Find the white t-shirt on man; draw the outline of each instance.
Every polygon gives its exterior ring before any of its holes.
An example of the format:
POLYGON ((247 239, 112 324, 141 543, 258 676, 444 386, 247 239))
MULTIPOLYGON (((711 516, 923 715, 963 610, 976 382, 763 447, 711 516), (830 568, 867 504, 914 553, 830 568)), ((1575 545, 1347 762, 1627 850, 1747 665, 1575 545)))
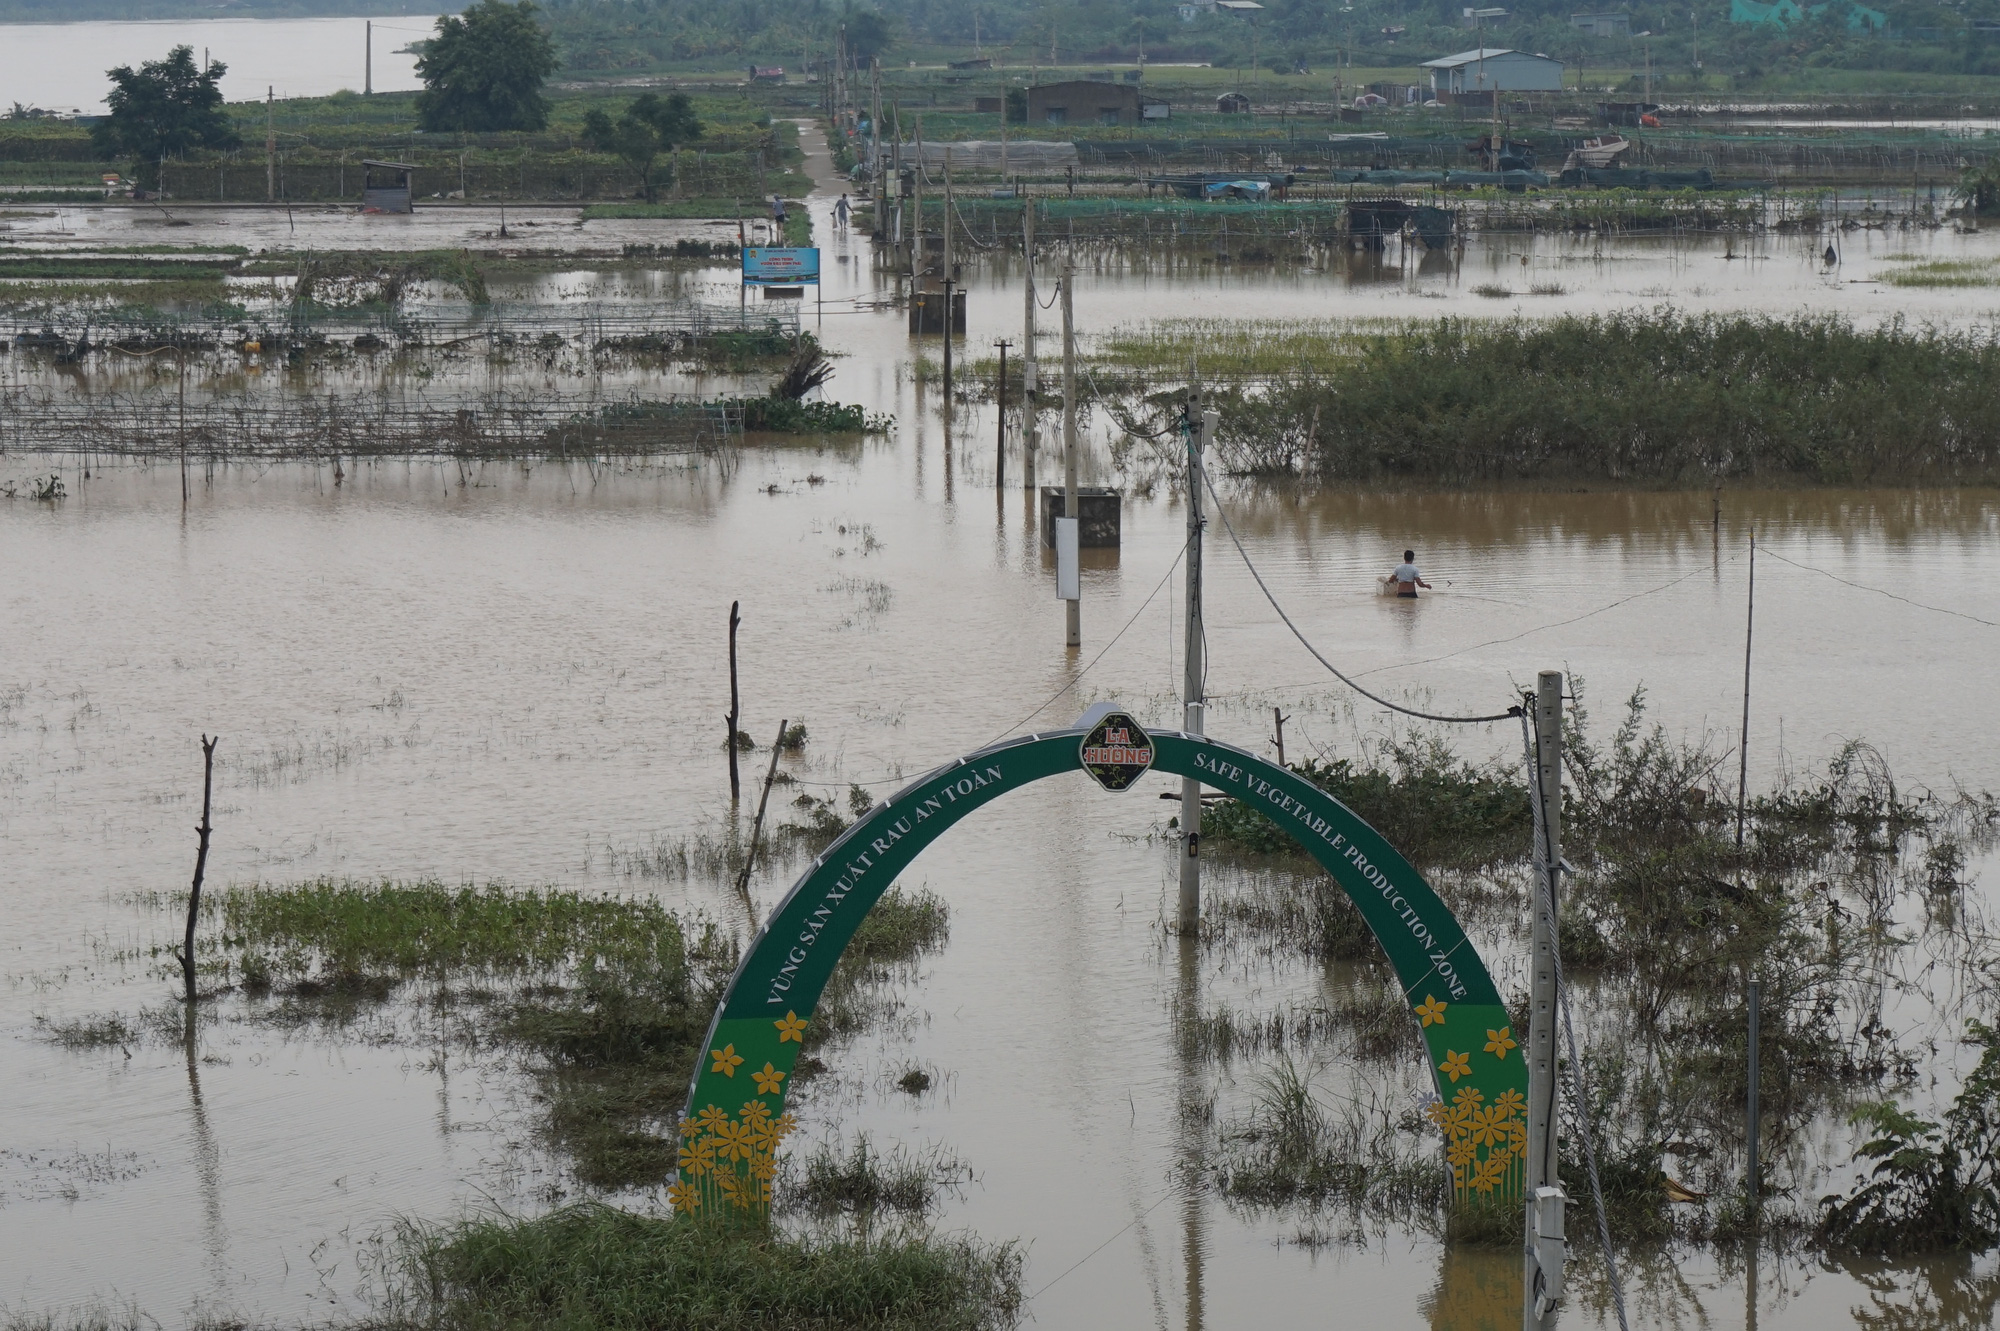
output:
POLYGON ((1395 581, 1402 587, 1407 587, 1413 591, 1421 576, 1419 570, 1413 563, 1403 563, 1396 568, 1393 575, 1395 581))

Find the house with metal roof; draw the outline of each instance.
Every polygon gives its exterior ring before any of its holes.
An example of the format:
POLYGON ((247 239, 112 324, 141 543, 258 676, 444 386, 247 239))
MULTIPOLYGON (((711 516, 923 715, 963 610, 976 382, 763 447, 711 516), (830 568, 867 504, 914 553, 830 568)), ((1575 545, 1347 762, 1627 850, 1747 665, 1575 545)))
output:
POLYGON ((1482 48, 1426 62, 1420 67, 1429 73, 1433 93, 1454 95, 1520 91, 1558 91, 1564 88, 1564 65, 1562 61, 1543 55, 1503 49, 1482 48))

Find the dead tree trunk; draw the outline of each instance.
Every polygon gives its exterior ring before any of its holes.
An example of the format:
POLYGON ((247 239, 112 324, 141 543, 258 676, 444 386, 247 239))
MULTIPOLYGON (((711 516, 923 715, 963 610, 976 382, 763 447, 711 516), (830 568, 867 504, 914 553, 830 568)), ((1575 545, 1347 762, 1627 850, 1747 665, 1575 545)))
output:
POLYGON ((777 762, 783 747, 788 718, 782 720, 773 746, 771 760, 753 824, 753 829, 737 885, 738 892, 748 901, 747 885, 750 877, 771 787, 774 781, 777 762))
POLYGON ((205 867, 210 845, 213 755, 220 736, 210 738, 204 734, 201 739, 204 762, 204 786, 201 819, 198 825, 198 849, 186 919, 184 941, 180 956, 184 980, 184 1000, 191 1005, 197 1000, 197 988, 195 954, 195 936, 200 896, 205 874, 205 867))

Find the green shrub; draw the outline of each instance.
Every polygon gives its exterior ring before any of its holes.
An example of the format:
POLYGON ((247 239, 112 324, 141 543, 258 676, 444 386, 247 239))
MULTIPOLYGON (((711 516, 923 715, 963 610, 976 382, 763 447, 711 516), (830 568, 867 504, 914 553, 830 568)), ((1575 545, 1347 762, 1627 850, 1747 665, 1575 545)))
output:
POLYGON ((1887 1255, 1948 1251, 1982 1253, 2000 1244, 2000 1033, 1976 1020, 1968 1025, 1967 1041, 1983 1048, 1979 1064, 1967 1079, 1941 1123, 1925 1119, 1886 1101, 1865 1105, 1853 1114, 1853 1122, 1876 1133, 1857 1150, 1856 1162, 1875 1161, 1872 1171, 1846 1195, 1824 1198, 1818 1236, 1828 1247, 1860 1253, 1887 1255))

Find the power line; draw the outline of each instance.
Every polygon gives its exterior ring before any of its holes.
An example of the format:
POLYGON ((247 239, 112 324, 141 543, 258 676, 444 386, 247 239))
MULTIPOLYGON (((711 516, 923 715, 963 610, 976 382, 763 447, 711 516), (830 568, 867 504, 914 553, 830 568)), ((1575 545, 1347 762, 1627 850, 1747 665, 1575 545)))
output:
MULTIPOLYGON (((1187 546, 1185 541, 1175 559, 1149 594, 1124 625, 1084 667, 1032 711, 987 741, 985 747, 1015 732, 1075 688, 1085 674, 1095 667, 1122 638, 1166 586, 1186 554, 1187 546)), ((844 785, 868 785, 906 779, 899 774, 891 773, 872 779, 856 778, 840 782, 793 779, 796 784, 823 786, 837 788, 844 785)))
POLYGON ((1458 716, 1428 713, 1393 702, 1369 691, 1332 664, 1302 633, 1274 596, 1237 535, 1204 467, 1201 476, 1234 546, 1262 592, 1287 627, 1308 651, 1339 680, 1358 693, 1389 710, 1421 719, 1449 723, 1477 724, 1497 721, 1524 714, 1518 705, 1498 714, 1477 716, 1458 716))
POLYGON ((1626 596, 1592 610, 1568 619, 1540 625, 1517 634, 1472 645, 1442 655, 1410 662, 1387 665, 1360 672, 1357 678, 1392 669, 1405 669, 1449 659, 1490 646, 1513 642, 1540 632, 1577 623, 1634 601, 1669 589, 1703 571, 1698 568, 1676 578, 1648 589, 1626 596))
POLYGON ((1925 604, 1886 590, 1854 582, 1821 568, 1787 558, 1766 547, 1760 552, 1766 556, 1805 570, 1814 572, 1850 587, 1884 596, 1915 607, 1968 620, 1989 627, 2000 627, 2000 623, 1946 608, 1925 604))
POLYGON ((1065 694, 1074 689, 1084 675, 1097 664, 1126 633, 1167 584, 1187 552, 1186 541, 1159 582, 1141 605, 1098 654, 1070 680, 1035 709, 988 742, 994 742, 1017 730, 1052 705, 1065 694))

